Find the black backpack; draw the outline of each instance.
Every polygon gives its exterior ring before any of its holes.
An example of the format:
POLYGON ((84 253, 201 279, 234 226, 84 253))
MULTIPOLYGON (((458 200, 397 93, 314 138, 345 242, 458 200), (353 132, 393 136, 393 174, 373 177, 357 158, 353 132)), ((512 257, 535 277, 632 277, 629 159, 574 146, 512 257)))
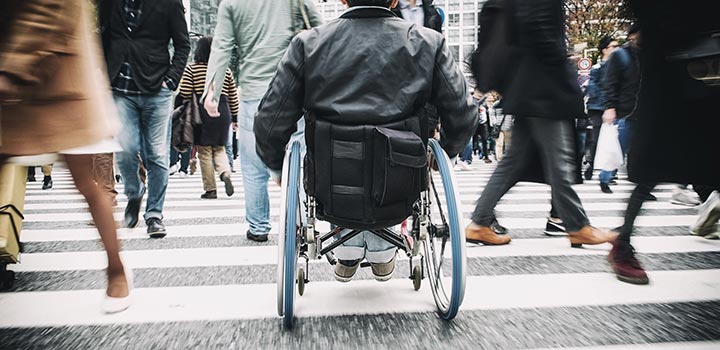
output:
POLYGON ((510 63, 515 55, 514 48, 512 44, 512 0, 489 0, 483 7, 479 16, 478 47, 470 56, 470 67, 478 89, 482 92, 496 91, 503 94, 507 87, 509 78, 508 70, 513 68, 510 63))

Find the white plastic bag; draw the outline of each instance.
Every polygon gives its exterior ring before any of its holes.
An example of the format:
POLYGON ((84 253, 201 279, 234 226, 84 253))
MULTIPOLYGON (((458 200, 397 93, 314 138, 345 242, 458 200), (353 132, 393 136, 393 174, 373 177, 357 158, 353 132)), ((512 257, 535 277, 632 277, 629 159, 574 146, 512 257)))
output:
POLYGON ((618 127, 614 125, 603 123, 601 127, 597 143, 596 155, 593 163, 595 169, 610 171, 618 169, 623 164, 624 160, 618 136, 618 127))

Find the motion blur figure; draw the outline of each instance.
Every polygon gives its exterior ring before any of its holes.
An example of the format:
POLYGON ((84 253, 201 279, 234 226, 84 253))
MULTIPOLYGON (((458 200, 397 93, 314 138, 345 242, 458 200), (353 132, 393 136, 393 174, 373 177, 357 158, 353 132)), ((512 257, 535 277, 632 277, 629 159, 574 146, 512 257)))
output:
POLYGON ((9 157, 55 153, 63 155, 77 188, 85 198, 107 253, 108 265, 107 272, 108 282, 103 309, 107 312, 120 312, 130 305, 131 280, 129 271, 124 268, 119 255, 119 245, 110 200, 93 181, 93 154, 107 152, 113 132, 117 127, 112 103, 101 62, 102 58, 90 24, 86 0, 24 0, 0 2, 0 78, 1 128, 0 163, 6 162, 9 157))

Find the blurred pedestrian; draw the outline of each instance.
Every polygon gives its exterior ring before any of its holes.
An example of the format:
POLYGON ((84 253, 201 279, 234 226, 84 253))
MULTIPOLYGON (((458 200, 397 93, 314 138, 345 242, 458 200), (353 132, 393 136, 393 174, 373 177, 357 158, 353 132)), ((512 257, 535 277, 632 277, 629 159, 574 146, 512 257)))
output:
MULTIPOLYGON (((608 258, 618 280, 636 284, 649 284, 649 277, 636 257, 630 241, 635 221, 647 196, 658 182, 691 183, 705 195, 709 189, 720 189, 720 177, 717 170, 717 132, 720 128, 717 112, 720 107, 720 71, 709 69, 697 70, 693 68, 716 67, 720 64, 720 50, 715 46, 705 46, 716 41, 712 34, 720 32, 720 24, 717 20, 720 4, 713 0, 693 0, 688 2, 636 0, 630 2, 637 16, 637 21, 642 28, 642 47, 638 60, 640 76, 635 114, 637 123, 628 157, 629 180, 639 184, 631 194, 623 225, 618 228, 619 235, 608 258), (689 135, 682 141, 667 148, 667 141, 675 139, 678 135, 689 135)), ((701 207, 699 221, 690 228, 697 236, 711 235, 720 215, 720 200, 717 195, 710 195, 701 207)))
POLYGON ((498 123, 496 125, 498 138, 496 140, 495 157, 497 161, 502 160, 505 153, 510 147, 512 139, 512 128, 514 121, 514 117, 504 112, 502 105, 502 100, 495 103, 494 108, 496 112, 496 119, 498 123))
MULTIPOLYGON (((574 130, 574 119, 584 113, 581 91, 576 81, 576 75, 567 59, 564 32, 563 2, 555 0, 514 0, 513 5, 513 21, 516 52, 509 63, 513 68, 504 91, 500 91, 504 98, 504 112, 515 115, 513 144, 497 167, 478 200, 470 223, 466 228, 466 239, 470 242, 492 245, 509 244, 511 237, 498 235, 490 226, 496 220, 494 208, 505 193, 518 182, 532 176, 548 182, 552 190, 552 201, 569 234, 571 246, 576 247, 586 244, 599 244, 613 240, 615 235, 592 226, 572 185, 576 180, 576 148, 574 130)), ((475 70, 476 80, 482 80, 475 70)))
MULTIPOLYGON (((216 171, 224 185, 227 196, 233 196, 234 188, 231 179, 231 172, 226 153, 225 146, 227 142, 228 135, 227 131, 232 122, 236 122, 239 108, 239 101, 234 79, 231 71, 227 69, 224 76, 224 82, 218 106, 220 115, 216 117, 209 117, 203 105, 198 106, 202 123, 195 127, 194 134, 195 145, 199 158, 202 175, 203 185, 205 193, 200 196, 204 199, 217 199, 216 182, 214 176, 216 171)), ((199 99, 204 93, 207 70, 207 64, 211 51, 212 37, 203 37, 197 41, 194 58, 194 63, 186 67, 180 86, 180 98, 186 100, 195 97, 199 99)))
POLYGON ((107 254, 107 286, 103 310, 107 312, 119 312, 130 306, 131 272, 124 267, 119 255, 120 248, 110 201, 93 180, 93 153, 113 151, 109 141, 118 126, 102 67, 97 39, 93 36, 86 0, 28 0, 0 2, 0 11, 3 15, 0 25, 4 34, 0 38, 0 78, 1 128, 0 164, 11 156, 35 155, 49 153, 61 153, 77 188, 85 198, 107 254))
POLYGON ((604 87, 604 74, 607 61, 619 45, 615 39, 609 36, 605 36, 600 41, 598 45, 598 50, 601 55, 597 64, 593 65, 590 71, 588 84, 585 92, 588 98, 587 103, 587 108, 592 128, 592 134, 587 137, 588 140, 587 144, 589 149, 588 158, 588 166, 583 177, 589 181, 592 177, 594 168, 593 163, 595 156, 598 138, 602 122, 602 115, 605 109, 604 104, 603 85, 604 87))
POLYGON ((217 20, 204 90, 207 97, 203 96, 206 109, 210 116, 219 116, 218 104, 225 82, 225 75, 233 50, 237 49, 240 59, 238 80, 240 92, 239 138, 240 160, 245 198, 246 218, 250 226, 245 236, 250 240, 262 242, 267 241, 270 228, 270 207, 268 189, 269 171, 256 152, 256 140, 253 132, 254 118, 260 102, 276 72, 278 64, 295 34, 303 28, 318 26, 322 20, 312 1, 301 1, 299 6, 289 6, 287 1, 269 1, 255 2, 239 0, 226 0, 219 3, 217 20))
POLYGON ((190 48, 190 44, 184 8, 181 0, 118 0, 99 2, 99 18, 108 72, 114 99, 123 125, 119 138, 124 151, 117 153, 117 161, 124 183, 124 191, 129 200, 124 212, 126 227, 133 228, 137 226, 144 188, 138 175, 139 169, 137 158, 142 149, 143 163, 147 170, 147 188, 148 196, 144 217, 150 238, 163 238, 167 233, 163 220, 163 207, 168 183, 169 123, 172 93, 177 87, 185 67, 190 48), (171 40, 174 52, 171 59, 168 48, 171 40))

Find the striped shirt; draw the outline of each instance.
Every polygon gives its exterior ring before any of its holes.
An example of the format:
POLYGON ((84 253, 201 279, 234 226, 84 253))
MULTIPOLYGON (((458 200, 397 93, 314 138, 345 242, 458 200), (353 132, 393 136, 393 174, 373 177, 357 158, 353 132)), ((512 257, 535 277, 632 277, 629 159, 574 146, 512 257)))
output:
MULTIPOLYGON (((186 66, 179 88, 181 97, 185 99, 191 98, 193 93, 200 95, 203 95, 207 71, 207 63, 195 63, 186 66)), ((232 72, 227 68, 221 95, 225 95, 228 99, 233 121, 236 121, 239 109, 239 100, 237 90, 232 72)))

